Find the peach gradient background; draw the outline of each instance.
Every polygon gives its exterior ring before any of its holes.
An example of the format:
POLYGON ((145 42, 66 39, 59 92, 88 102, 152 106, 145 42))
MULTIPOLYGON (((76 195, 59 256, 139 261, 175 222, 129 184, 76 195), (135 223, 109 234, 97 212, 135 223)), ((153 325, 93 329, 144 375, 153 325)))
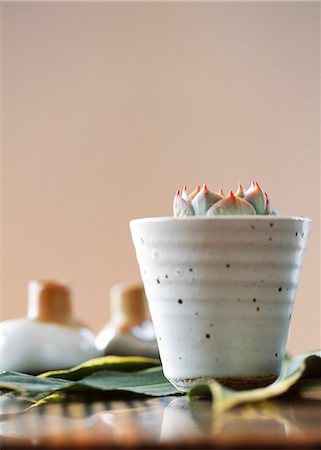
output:
POLYGON ((2 251, 2 319, 24 314, 26 307, 26 288, 28 280, 35 278, 68 279, 73 289, 75 313, 96 331, 108 320, 108 290, 115 282, 140 280, 128 226, 129 219, 136 217, 171 214, 172 199, 176 189, 186 183, 190 189, 205 180, 212 189, 236 187, 239 180, 248 185, 253 178, 258 179, 271 196, 275 208, 283 214, 304 215, 313 218, 313 228, 295 306, 289 345, 290 351, 297 352, 320 347, 320 5, 316 3, 129 3, 2 3, 3 172, 2 251))

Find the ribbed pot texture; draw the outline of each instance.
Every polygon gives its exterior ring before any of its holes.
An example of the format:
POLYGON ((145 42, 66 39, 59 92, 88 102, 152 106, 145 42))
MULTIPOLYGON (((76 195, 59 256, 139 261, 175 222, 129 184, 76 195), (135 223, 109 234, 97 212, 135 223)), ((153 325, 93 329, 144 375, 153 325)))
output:
POLYGON ((273 381, 279 374, 286 346, 293 305, 305 248, 310 230, 311 220, 299 217, 265 216, 221 216, 219 217, 163 218, 139 219, 131 221, 130 225, 137 258, 156 333, 165 376, 179 389, 184 390, 196 379, 204 377, 216 378, 228 385, 238 388, 263 385, 273 381))

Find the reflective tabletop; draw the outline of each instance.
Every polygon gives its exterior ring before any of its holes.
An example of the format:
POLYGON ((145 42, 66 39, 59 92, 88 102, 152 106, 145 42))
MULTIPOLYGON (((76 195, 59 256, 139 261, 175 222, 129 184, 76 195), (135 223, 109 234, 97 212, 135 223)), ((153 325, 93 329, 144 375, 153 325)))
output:
POLYGON ((243 405, 219 414, 215 413, 211 401, 199 399, 190 400, 184 396, 172 396, 156 398, 130 398, 107 401, 77 401, 69 403, 50 403, 25 410, 26 404, 12 399, 2 398, 0 422, 1 448, 91 448, 237 448, 321 448, 321 395, 315 393, 306 398, 290 397, 243 405))

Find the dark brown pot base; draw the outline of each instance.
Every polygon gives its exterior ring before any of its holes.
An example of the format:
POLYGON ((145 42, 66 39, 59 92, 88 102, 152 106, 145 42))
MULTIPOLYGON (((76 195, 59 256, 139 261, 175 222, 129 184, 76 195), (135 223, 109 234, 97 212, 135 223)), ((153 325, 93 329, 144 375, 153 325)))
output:
POLYGON ((174 379, 168 379, 179 391, 186 392, 193 382, 203 379, 207 380, 212 379, 216 381, 224 386, 237 391, 259 388, 265 387, 273 383, 277 379, 277 375, 270 375, 266 376, 258 376, 236 377, 220 377, 216 378, 212 377, 196 378, 174 379))

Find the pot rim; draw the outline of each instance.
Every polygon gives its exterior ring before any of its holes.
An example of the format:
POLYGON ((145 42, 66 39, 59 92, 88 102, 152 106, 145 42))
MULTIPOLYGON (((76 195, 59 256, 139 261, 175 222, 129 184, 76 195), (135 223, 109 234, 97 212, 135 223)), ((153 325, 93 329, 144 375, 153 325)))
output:
POLYGON ((184 217, 164 216, 147 217, 143 218, 137 218, 130 220, 130 224, 139 223, 171 222, 175 222, 176 223, 180 222, 213 221, 232 221, 230 220, 239 221, 237 220, 246 221, 286 221, 309 222, 313 222, 310 218, 302 216, 280 215, 219 215, 215 216, 188 216, 184 217))

